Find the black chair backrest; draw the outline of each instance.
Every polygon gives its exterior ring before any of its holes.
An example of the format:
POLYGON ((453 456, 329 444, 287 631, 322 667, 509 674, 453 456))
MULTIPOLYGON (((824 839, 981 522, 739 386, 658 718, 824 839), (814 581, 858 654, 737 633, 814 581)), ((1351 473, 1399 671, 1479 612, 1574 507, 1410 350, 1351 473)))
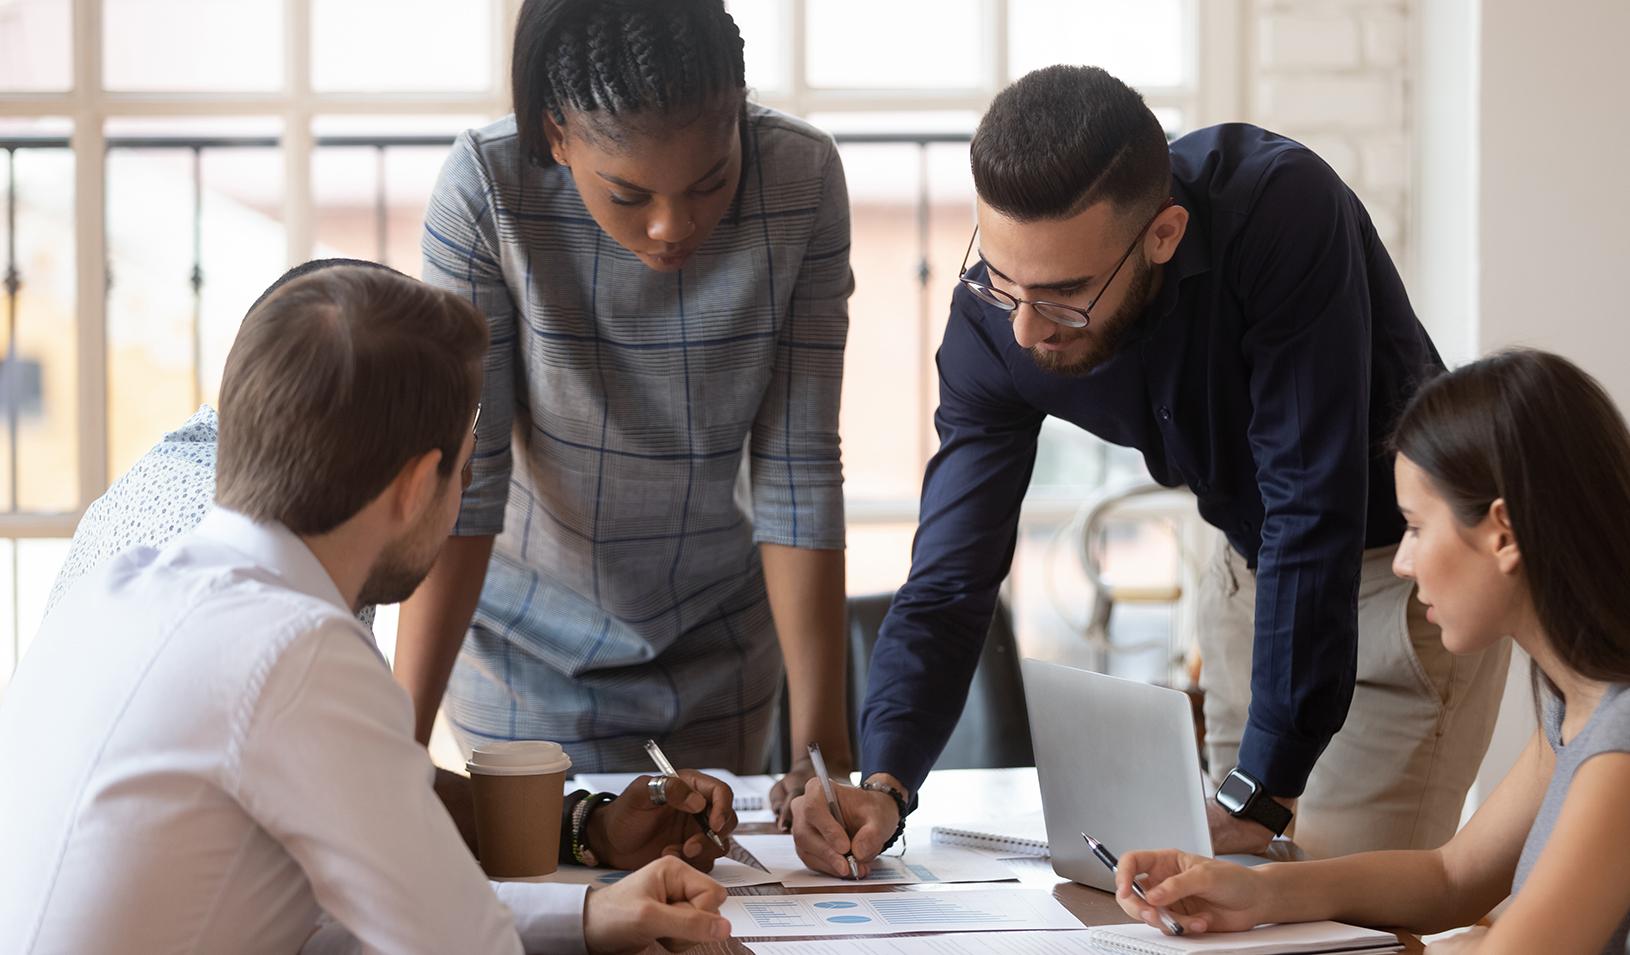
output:
MULTIPOLYGON (((1016 641, 1007 604, 999 603, 977 666, 962 715, 935 767, 940 769, 1021 767, 1035 765, 1016 641)), ((847 707, 849 731, 858 758, 859 720, 871 654, 893 598, 892 593, 851 597, 848 602, 847 680, 847 707)), ((784 772, 792 760, 786 693, 783 687, 769 768, 770 772, 784 772)))
MULTIPOLYGON (((1017 767, 1035 765, 1016 641, 1010 612, 1004 601, 998 603, 960 720, 934 767, 940 769, 1017 767)), ((851 597, 848 602, 849 618, 848 688, 850 737, 858 742, 859 714, 866 690, 866 679, 873 647, 894 595, 890 593, 851 597)))

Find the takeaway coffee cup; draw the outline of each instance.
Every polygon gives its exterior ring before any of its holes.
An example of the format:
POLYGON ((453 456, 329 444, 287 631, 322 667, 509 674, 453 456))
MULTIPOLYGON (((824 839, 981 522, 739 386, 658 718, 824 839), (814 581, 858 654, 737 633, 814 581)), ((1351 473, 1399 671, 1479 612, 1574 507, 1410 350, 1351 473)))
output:
POLYGON ((466 765, 472 781, 480 863, 491 878, 522 878, 548 875, 557 869, 564 779, 572 763, 559 744, 546 741, 499 741, 476 747, 466 765))

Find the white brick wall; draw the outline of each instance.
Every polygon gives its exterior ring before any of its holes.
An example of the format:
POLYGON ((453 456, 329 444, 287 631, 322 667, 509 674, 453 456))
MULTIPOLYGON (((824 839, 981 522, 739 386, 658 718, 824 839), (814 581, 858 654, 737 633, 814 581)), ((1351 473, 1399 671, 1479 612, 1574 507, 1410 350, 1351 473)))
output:
POLYGON ((1410 272, 1409 235, 1412 129, 1412 18, 1417 0, 1245 0, 1245 119, 1297 139, 1321 154, 1364 201, 1386 246, 1408 279, 1410 272))

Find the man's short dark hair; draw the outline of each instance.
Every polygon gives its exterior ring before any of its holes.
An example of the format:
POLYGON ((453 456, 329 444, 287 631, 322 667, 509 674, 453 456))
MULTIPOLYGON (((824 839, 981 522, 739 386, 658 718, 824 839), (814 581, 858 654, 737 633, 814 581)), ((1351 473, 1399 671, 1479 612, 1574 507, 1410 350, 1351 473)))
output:
POLYGON ((440 449, 442 477, 454 475, 479 396, 482 358, 488 341, 486 323, 473 304, 387 269, 346 266, 315 269, 283 283, 249 310, 229 354, 220 389, 217 502, 259 521, 277 522, 302 535, 326 534, 374 500, 412 458, 440 449))
POLYGON ((979 124, 970 148, 974 181, 979 198, 998 212, 1021 221, 1068 218, 1105 199, 1122 210, 1151 211, 1169 195, 1171 170, 1167 141, 1160 123, 1137 92, 1100 68, 1057 65, 1030 72, 998 94, 979 124))

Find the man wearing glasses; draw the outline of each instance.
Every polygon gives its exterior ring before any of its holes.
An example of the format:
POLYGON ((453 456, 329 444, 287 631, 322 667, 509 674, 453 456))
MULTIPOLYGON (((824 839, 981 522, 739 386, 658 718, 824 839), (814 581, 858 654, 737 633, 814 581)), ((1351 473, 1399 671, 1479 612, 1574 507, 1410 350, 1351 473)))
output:
POLYGON ((927 468, 910 578, 895 598, 872 657, 860 733, 866 788, 841 793, 850 834, 835 825, 820 798, 797 801, 795 831, 807 864, 838 873, 845 847, 869 860, 885 845, 958 720, 1015 543, 1043 420, 1050 415, 1141 453, 1155 481, 1193 490, 1202 516, 1226 537, 1200 607, 1209 773, 1221 788, 1209 811, 1216 852, 1258 851, 1294 820, 1296 840, 1316 856, 1370 849, 1437 847, 1452 834, 1493 727, 1507 662, 1504 650, 1452 659, 1390 561, 1403 532, 1386 444, 1395 416, 1420 382, 1443 367, 1361 202, 1319 157, 1297 143, 1247 124, 1212 127, 1167 143, 1158 121, 1135 92, 1100 69, 1056 66, 1027 75, 996 97, 971 143, 978 216, 939 355, 941 447, 927 468))

